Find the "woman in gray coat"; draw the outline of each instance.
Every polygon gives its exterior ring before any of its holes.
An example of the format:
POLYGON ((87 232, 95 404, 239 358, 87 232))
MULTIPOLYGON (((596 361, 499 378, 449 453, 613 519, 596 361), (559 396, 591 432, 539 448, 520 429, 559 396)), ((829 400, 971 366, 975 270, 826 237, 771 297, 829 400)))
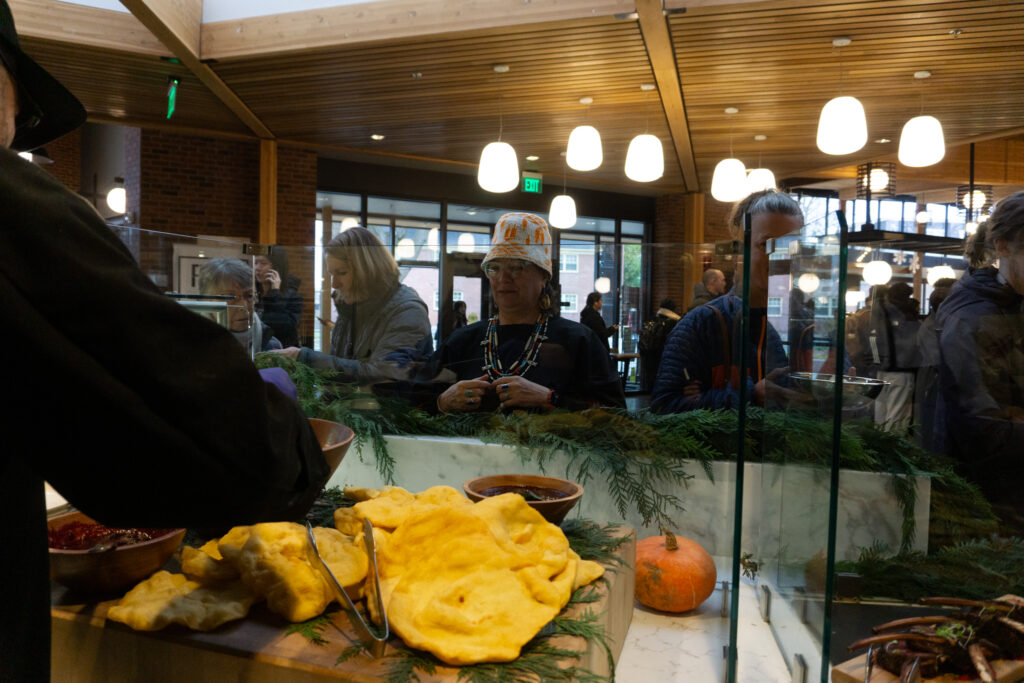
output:
POLYGON ((362 227, 353 227, 335 236, 326 246, 326 266, 331 277, 338 317, 332 331, 329 355, 306 348, 290 347, 276 352, 317 368, 337 371, 343 380, 363 385, 383 381, 406 379, 409 368, 401 366, 409 357, 428 357, 432 347, 427 306, 413 289, 399 283, 399 269, 389 251, 372 232, 362 227))

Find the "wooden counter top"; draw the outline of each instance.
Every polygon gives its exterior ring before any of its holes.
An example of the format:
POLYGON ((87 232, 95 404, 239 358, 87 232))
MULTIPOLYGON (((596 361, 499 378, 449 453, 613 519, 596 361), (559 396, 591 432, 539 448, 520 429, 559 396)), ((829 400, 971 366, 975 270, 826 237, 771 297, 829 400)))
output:
MULTIPOLYGON (((154 633, 136 632, 121 624, 105 620, 106 612, 117 600, 84 603, 61 586, 53 586, 52 627, 52 680, 69 682, 116 681, 176 682, 273 681, 277 683, 307 683, 327 681, 379 681, 385 678, 389 660, 358 655, 338 664, 338 657, 354 643, 344 612, 336 612, 324 634, 328 644, 318 647, 299 634, 285 635, 288 623, 261 604, 254 606, 248 617, 203 634, 176 625, 154 633)), ((570 608, 569 615, 589 610, 600 614, 616 659, 621 649, 633 614, 635 531, 623 526, 620 534, 629 538, 617 552, 629 565, 606 573, 607 582, 598 584, 600 601, 570 608)), ((579 663, 596 674, 609 675, 606 653, 599 645, 568 636, 554 643, 562 647, 586 650, 579 663)), ((458 669, 440 666, 432 676, 418 671, 421 681, 456 681, 458 669)))

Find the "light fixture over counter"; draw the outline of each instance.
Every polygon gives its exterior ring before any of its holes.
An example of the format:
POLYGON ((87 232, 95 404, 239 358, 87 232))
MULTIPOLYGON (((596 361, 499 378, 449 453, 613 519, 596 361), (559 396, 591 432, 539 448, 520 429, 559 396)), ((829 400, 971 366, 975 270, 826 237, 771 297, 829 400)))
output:
MULTIPOLYGON (((600 134, 593 126, 584 124, 576 127, 570 134, 566 152, 566 162, 569 167, 578 171, 589 171, 598 168, 603 160, 603 152, 600 134)), ((589 111, 589 106, 594 100, 590 97, 581 97, 579 102, 587 106, 589 111)))
MULTIPOLYGON (((499 130, 498 141, 487 144, 482 152, 478 169, 478 183, 484 190, 495 193, 504 193, 515 189, 519 183, 519 171, 518 162, 515 151, 508 143, 501 141, 501 137, 503 130, 503 116, 501 108, 501 95, 499 91, 499 130)), ((502 64, 497 64, 492 67, 494 72, 499 74, 509 72, 509 66, 502 64)))
MULTIPOLYGON (((914 167, 923 167, 933 165, 944 158, 945 152, 944 137, 941 124, 935 117, 922 114, 906 122, 901 133, 898 152, 898 160, 904 165, 914 167)), ((914 73, 914 79, 923 80, 931 77, 931 72, 927 70, 921 70, 914 73)), ((921 95, 921 108, 923 112, 923 89, 921 95)))
MULTIPOLYGON (((628 147, 625 165, 625 173, 628 178, 637 182, 650 182, 658 179, 664 174, 664 154, 661 142, 657 137, 646 132, 649 128, 649 111, 647 111, 647 123, 644 133, 633 138, 628 147)), ((647 93, 655 89, 654 84, 642 84, 641 89, 645 94, 645 111, 647 108, 647 93)))
MULTIPOLYGON (((839 85, 840 95, 826 103, 821 111, 817 133, 817 146, 822 152, 832 155, 843 155, 855 152, 866 144, 868 135, 865 112, 862 103, 853 96, 842 96, 842 59, 840 50, 839 71, 839 85)), ((851 38, 844 36, 832 39, 833 48, 840 49, 851 43, 851 38)))

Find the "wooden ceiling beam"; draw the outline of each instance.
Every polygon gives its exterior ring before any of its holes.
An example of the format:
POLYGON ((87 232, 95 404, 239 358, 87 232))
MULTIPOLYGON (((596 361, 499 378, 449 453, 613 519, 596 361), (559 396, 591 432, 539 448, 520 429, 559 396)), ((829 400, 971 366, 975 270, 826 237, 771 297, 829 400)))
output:
POLYGON ((675 56, 667 20, 662 9, 661 0, 635 0, 639 24, 657 86, 686 190, 692 192, 700 192, 700 186, 687 119, 681 83, 677 69, 675 56))
MULTIPOLYGON (((312 50, 348 45, 472 31, 476 32, 532 24, 606 17, 634 11, 634 0, 477 0, 471 3, 460 0, 443 0, 425 3, 420 0, 378 0, 369 2, 202 24, 202 59, 219 59, 312 50)), ((548 47, 538 43, 538 52, 548 47)))
POLYGON ((200 57, 199 44, 201 34, 202 0, 180 0, 174 3, 161 2, 157 0, 122 0, 122 4, 155 36, 216 96, 247 126, 260 138, 271 139, 275 136, 249 108, 200 57))
POLYGON ((167 47, 159 40, 132 14, 111 10, 100 9, 50 0, 8 0, 20 36, 156 56, 167 56, 171 54, 167 47))

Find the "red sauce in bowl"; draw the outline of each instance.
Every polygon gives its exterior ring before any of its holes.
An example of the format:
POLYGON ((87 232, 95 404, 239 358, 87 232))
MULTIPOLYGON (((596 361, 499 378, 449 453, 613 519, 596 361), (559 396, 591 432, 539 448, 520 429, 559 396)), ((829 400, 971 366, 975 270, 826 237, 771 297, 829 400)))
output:
POLYGON ((151 540, 169 533, 172 529, 130 528, 111 528, 100 524, 75 521, 48 531, 50 547, 55 549, 70 550, 88 550, 102 543, 110 543, 115 546, 129 545, 151 540))

